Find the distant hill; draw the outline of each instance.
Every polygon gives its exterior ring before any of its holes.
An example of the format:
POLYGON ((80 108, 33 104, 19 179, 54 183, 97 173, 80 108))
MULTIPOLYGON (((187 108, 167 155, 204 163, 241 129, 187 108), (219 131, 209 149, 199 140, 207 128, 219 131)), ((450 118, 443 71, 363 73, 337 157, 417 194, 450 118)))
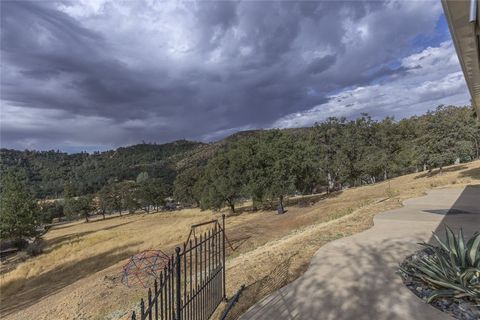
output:
MULTIPOLYGON (((9 149, 0 149, 0 172, 4 173, 10 170, 17 171, 22 170, 26 172, 31 190, 37 198, 56 198, 62 195, 65 183, 71 183, 77 195, 90 194, 98 191, 106 184, 136 179, 139 173, 146 171, 151 178, 162 178, 167 186, 172 186, 174 180, 177 173, 187 168, 205 164, 220 149, 240 140, 257 135, 265 130, 250 130, 236 133, 218 141, 208 144, 194 141, 180 140, 163 144, 139 144, 107 151, 90 154, 86 152, 71 154, 53 150, 49 151, 33 151, 29 150, 21 151, 9 149)), ((300 138, 308 136, 311 128, 284 129, 284 131, 300 138)))
POLYGON ((71 183, 77 195, 92 193, 100 190, 102 186, 108 183, 135 179, 140 172, 146 171, 153 178, 162 177, 167 184, 172 184, 176 174, 176 164, 179 160, 184 158, 189 151, 204 146, 204 143, 182 140, 164 144, 140 144, 103 152, 97 152, 92 154, 84 153, 69 154, 57 151, 21 151, 6 149, 0 149, 0 170, 2 174, 8 171, 24 171, 27 176, 29 186, 37 198, 58 197, 63 191, 65 183, 71 183))
MULTIPOLYGON (((208 144, 194 141, 180 140, 163 144, 139 144, 103 152, 69 154, 58 151, 23 151, 0 149, 0 173, 4 174, 9 171, 23 171, 26 175, 26 182, 34 196, 40 199, 61 197, 65 187, 68 183, 76 196, 97 193, 103 186, 136 179, 142 171, 147 173, 149 178, 160 179, 170 193, 177 174, 189 168, 203 166, 220 150, 245 139, 262 135, 266 130, 250 130, 235 133, 223 139, 208 144)), ((473 116, 471 107, 439 106, 436 111, 397 121, 387 118, 377 123, 366 116, 349 122, 344 132, 338 131, 339 142, 343 147, 341 162, 350 161, 349 167, 344 169, 344 180, 354 184, 362 174, 380 179, 386 176, 386 169, 382 166, 385 156, 379 149, 392 144, 384 141, 393 141, 397 149, 388 152, 396 152, 395 160, 390 169, 390 176, 408 172, 426 164, 434 166, 440 163, 448 164, 456 160, 469 161, 479 157, 479 127, 473 116)), ((308 141, 314 131, 319 131, 313 127, 285 129, 281 131, 295 141, 308 141)))

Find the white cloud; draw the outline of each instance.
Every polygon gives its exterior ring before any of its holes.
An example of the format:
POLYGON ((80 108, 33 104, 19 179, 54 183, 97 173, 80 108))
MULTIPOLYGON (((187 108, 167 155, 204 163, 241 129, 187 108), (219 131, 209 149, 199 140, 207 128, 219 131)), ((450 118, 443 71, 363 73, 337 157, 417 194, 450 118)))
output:
POLYGON ((420 114, 441 104, 468 105, 470 100, 463 75, 461 71, 455 51, 451 41, 442 42, 438 47, 429 47, 418 53, 412 54, 401 60, 402 67, 408 68, 405 72, 391 76, 380 83, 367 86, 355 87, 330 96, 328 102, 316 106, 304 112, 290 114, 276 121, 272 126, 282 128, 291 127, 308 126, 332 116, 356 116, 363 112, 367 112, 371 114, 380 116, 393 115, 399 118, 416 114, 420 114))
POLYGON ((59 10, 63 11, 67 13, 73 17, 79 18, 83 18, 88 17, 93 15, 97 15, 103 12, 107 0, 77 0, 74 2, 66 3, 62 3, 58 6, 59 10))

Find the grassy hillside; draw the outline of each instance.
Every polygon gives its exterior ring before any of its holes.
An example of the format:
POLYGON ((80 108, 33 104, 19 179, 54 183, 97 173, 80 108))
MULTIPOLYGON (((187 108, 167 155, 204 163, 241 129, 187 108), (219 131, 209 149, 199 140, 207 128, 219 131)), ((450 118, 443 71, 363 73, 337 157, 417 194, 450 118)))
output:
MULTIPOLYGON (((119 272, 128 257, 142 250, 156 248, 171 252, 175 246, 185 240, 191 224, 220 217, 220 213, 190 209, 174 213, 131 215, 86 224, 78 222, 56 227, 46 234, 47 247, 44 254, 27 260, 18 265, 15 269, 1 276, 1 304, 0 315, 5 319, 125 319, 145 292, 144 288, 126 288, 119 281, 119 272)), ((318 248, 329 241, 361 231, 371 226, 374 214, 400 206, 403 200, 420 195, 431 188, 480 184, 480 161, 445 168, 443 173, 419 173, 402 176, 377 184, 344 190, 330 195, 309 206, 290 206, 286 215, 277 215, 272 211, 263 211, 227 216, 227 234, 236 251, 228 250, 227 269, 227 289, 229 295, 233 294, 242 283, 248 286, 235 312, 240 312, 265 295, 299 276, 305 269, 311 257, 318 248)))

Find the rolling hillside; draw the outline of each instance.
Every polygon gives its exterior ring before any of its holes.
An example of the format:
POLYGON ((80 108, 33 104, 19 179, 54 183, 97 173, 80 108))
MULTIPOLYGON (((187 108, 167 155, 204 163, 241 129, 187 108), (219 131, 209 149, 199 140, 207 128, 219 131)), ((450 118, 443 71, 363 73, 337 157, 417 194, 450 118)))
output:
POLYGON ((27 183, 37 198, 56 198, 62 193, 65 182, 70 182, 73 186, 77 195, 93 193, 101 189, 103 185, 113 182, 135 179, 140 172, 147 171, 150 177, 161 178, 168 184, 172 184, 176 174, 176 162, 184 158, 188 152, 197 148, 201 148, 205 144, 189 141, 181 140, 165 144, 140 144, 109 151, 90 154, 86 153, 68 154, 57 151, 21 151, 5 149, 0 149, 0 171, 5 172, 9 170, 17 171, 24 170, 28 179, 27 183))
MULTIPOLYGON (((74 187, 76 195, 83 195, 97 192, 106 184, 128 180, 134 180, 140 172, 147 172, 149 177, 162 179, 167 186, 171 187, 177 173, 187 168, 205 164, 218 150, 243 139, 259 134, 261 130, 239 132, 218 141, 207 144, 193 141, 181 140, 163 144, 140 144, 92 154, 84 153, 69 154, 58 151, 21 151, 9 149, 0 149, 0 172, 4 173, 10 170, 16 171, 25 170, 28 179, 27 184, 36 198, 57 198, 61 196, 65 183, 70 182, 74 187)), ((309 136, 310 128, 302 128, 298 129, 288 129, 284 131, 297 135, 309 136)))
MULTIPOLYGON (((1 286, 0 317, 7 319, 126 319, 137 304, 140 297, 145 295, 145 289, 141 287, 126 288, 120 281, 119 274, 128 257, 146 249, 159 249, 169 252, 177 245, 186 239, 191 225, 220 217, 220 212, 202 211, 195 209, 183 209, 175 213, 137 214, 88 223, 76 222, 54 227, 45 235, 46 247, 43 254, 26 260, 1 276, 1 286)), ((362 231, 372 226, 372 218, 376 213, 400 207, 404 200, 422 195, 426 191, 433 188, 480 185, 480 160, 469 163, 448 167, 441 173, 436 170, 430 173, 422 172, 402 176, 380 183, 336 192, 315 202, 310 200, 307 205, 291 205, 285 215, 276 215, 274 211, 259 211, 227 216, 227 234, 236 251, 227 251, 227 295, 232 296, 243 283, 248 286, 234 311, 237 315, 267 294, 291 281, 302 274, 316 250, 330 241, 362 231)))

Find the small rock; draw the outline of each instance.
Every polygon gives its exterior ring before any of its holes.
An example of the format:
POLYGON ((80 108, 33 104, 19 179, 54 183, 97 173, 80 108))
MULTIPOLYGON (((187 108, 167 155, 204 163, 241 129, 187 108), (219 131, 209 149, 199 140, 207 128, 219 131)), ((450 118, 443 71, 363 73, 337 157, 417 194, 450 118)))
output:
POLYGON ((464 312, 468 311, 469 309, 466 305, 465 303, 461 302, 458 304, 458 308, 464 312))

